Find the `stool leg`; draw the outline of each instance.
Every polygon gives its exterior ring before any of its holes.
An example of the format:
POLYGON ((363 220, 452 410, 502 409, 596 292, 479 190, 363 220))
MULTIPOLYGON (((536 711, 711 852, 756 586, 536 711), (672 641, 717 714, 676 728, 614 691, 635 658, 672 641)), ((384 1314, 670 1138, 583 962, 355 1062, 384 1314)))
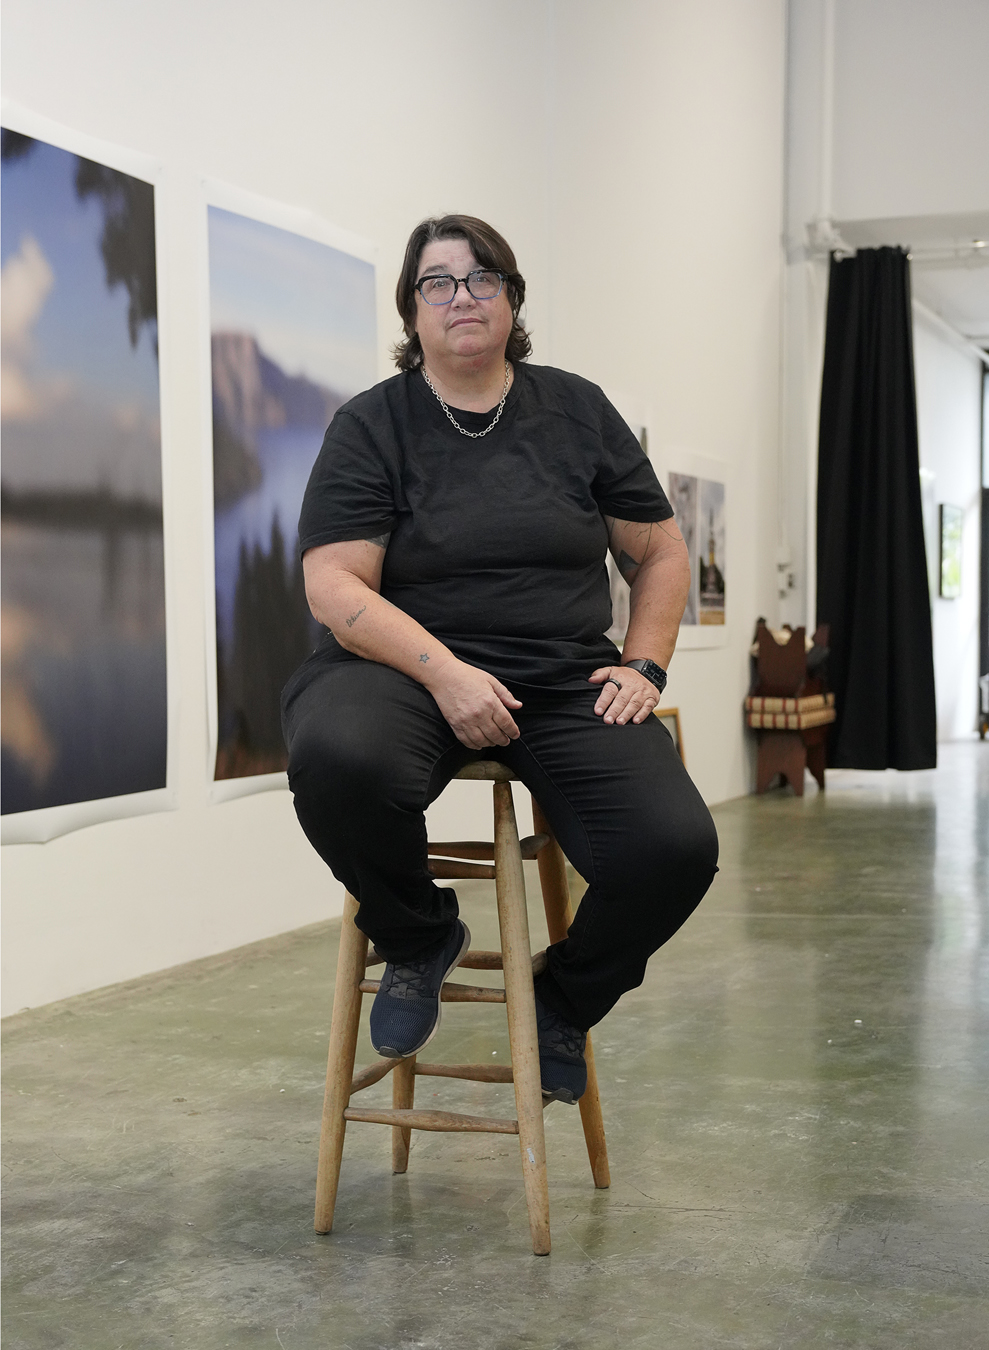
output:
POLYGON ((510 782, 494 784, 496 886, 509 1030, 523 1173, 533 1250, 537 1255, 550 1253, 549 1203, 536 1022, 523 870, 510 782))
MULTIPOLYGON (((533 798, 532 807, 535 832, 549 834, 550 842, 537 856, 543 900, 551 943, 562 941, 566 936, 573 917, 564 855, 539 804, 533 798)), ((592 1043, 588 1035, 585 1052, 588 1078, 587 1088, 579 1103, 583 1130, 595 1187, 604 1189, 610 1187, 610 1171, 592 1043)))
MULTIPOLYGON (((401 1061, 393 1070, 393 1109, 412 1109, 414 1105, 415 1071, 415 1055, 401 1061)), ((411 1137, 412 1132, 410 1127, 392 1126, 392 1170, 396 1175, 407 1172, 411 1137)))
POLYGON ((337 966, 319 1150, 314 1227, 319 1234, 331 1231, 341 1164, 346 1124, 344 1114, 350 1098, 362 1001, 359 985, 365 974, 368 941, 353 922, 359 908, 354 897, 346 893, 337 966))

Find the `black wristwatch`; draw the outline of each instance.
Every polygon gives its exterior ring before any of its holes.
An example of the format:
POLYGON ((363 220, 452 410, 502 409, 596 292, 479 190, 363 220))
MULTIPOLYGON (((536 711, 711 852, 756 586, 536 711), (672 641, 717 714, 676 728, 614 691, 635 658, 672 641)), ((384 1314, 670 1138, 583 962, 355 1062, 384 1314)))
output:
POLYGON ((622 663, 627 667, 634 669, 641 673, 654 684, 661 694, 664 690, 668 680, 667 672, 651 659, 636 659, 622 663))

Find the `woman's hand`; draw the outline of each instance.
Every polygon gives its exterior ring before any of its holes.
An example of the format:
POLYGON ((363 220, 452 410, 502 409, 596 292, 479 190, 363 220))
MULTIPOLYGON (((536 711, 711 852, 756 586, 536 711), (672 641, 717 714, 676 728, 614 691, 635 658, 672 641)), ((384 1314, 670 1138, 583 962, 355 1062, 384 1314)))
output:
POLYGON ((622 725, 630 721, 635 724, 642 723, 660 703, 660 693, 647 678, 634 668, 622 666, 607 666, 595 670, 589 678, 589 682, 603 685, 594 709, 595 713, 603 716, 605 722, 622 725))
POLYGON ((507 745, 521 734, 508 709, 523 706, 494 676, 455 658, 446 662, 424 683, 460 742, 471 749, 481 749, 496 745, 507 745))

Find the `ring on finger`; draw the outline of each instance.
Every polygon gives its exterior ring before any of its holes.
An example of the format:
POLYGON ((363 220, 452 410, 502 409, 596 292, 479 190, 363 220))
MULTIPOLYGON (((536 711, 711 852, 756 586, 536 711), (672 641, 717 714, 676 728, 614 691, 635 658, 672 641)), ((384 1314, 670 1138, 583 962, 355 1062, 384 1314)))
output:
POLYGON ((622 684, 618 680, 613 677, 609 676, 603 683, 613 683, 620 691, 622 688, 622 684))

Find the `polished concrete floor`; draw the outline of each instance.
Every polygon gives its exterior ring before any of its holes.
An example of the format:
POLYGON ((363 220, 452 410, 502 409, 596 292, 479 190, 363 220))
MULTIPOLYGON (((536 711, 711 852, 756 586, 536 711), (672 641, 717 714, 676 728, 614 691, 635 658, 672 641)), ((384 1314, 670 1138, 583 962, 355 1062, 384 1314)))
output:
MULTIPOLYGON (((312 1196, 336 928, 332 923, 166 973, 22 1014, 5 1023, 5 1350, 270 1347, 274 1350, 710 1350, 714 1347, 984 1348, 989 1345, 989 967, 989 743, 943 746, 939 770, 915 775, 830 773, 827 794, 778 792, 717 807, 723 869, 703 907, 652 964, 647 980, 599 1028, 597 1042, 614 1183, 606 1193, 592 1189, 576 1111, 556 1104, 547 1114, 554 1248, 548 1259, 531 1256, 514 1138, 416 1134, 408 1175, 392 1177, 387 1129, 351 1126, 333 1235, 313 1235, 312 1196)), ((500 1007, 448 1005, 435 1058, 504 1060, 508 1050, 500 1007)), ((420 1102, 488 1112, 506 1088, 420 1083, 420 1102)), ((464 909, 479 946, 496 943, 489 883, 463 884, 464 909)))

